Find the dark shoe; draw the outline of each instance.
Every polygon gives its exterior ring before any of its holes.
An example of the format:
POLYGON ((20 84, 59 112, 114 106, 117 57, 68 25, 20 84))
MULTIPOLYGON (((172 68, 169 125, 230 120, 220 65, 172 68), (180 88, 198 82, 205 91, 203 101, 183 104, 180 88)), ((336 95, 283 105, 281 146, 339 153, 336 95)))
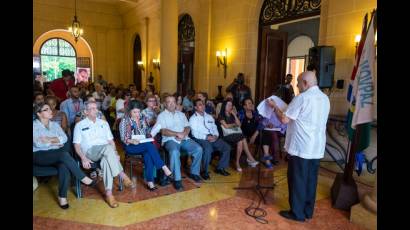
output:
POLYGON ((68 209, 69 208, 69 204, 68 203, 64 205, 60 205, 59 203, 59 207, 63 209, 68 209))
POLYGON ((183 190, 183 186, 181 182, 182 181, 174 181, 174 186, 177 191, 179 191, 183 190))
POLYGON ((291 211, 285 211, 283 210, 279 212, 280 215, 285 218, 288 219, 296 221, 303 222, 306 220, 302 219, 297 219, 291 211))
POLYGON ((189 174, 189 178, 193 179, 196 183, 198 183, 202 181, 200 177, 197 175, 193 174, 189 174))
POLYGON ((279 163, 279 161, 277 160, 273 160, 272 163, 274 165, 278 165, 279 163))
POLYGON ((166 186, 170 184, 171 183, 169 178, 165 176, 166 177, 164 177, 161 179, 160 179, 158 184, 163 187, 164 186, 166 186))
POLYGON ((221 175, 225 176, 229 176, 231 174, 228 172, 224 170, 226 169, 216 169, 214 172, 221 175))
POLYGON ((171 175, 166 176, 167 178, 170 182, 174 182, 175 180, 173 173, 169 174, 171 175))
POLYGON ((206 173, 202 173, 201 176, 204 180, 210 180, 210 177, 207 171, 206 173))

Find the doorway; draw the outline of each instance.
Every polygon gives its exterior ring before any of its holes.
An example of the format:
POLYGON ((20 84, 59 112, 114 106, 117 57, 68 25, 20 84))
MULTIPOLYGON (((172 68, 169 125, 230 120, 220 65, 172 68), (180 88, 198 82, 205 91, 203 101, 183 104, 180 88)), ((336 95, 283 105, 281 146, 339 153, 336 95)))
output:
POLYGON ((259 55, 260 60, 258 64, 260 71, 256 80, 256 89, 255 93, 256 101, 260 101, 272 95, 272 92, 274 92, 282 82, 283 77, 285 73, 286 62, 287 52, 287 33, 275 30, 270 29, 270 27, 264 27, 262 31, 261 40, 261 51, 259 55))
POLYGON ((274 94, 281 84, 284 84, 285 77, 288 72, 287 69, 291 70, 295 73, 300 71, 300 69, 305 68, 305 57, 297 56, 287 54, 288 50, 288 44, 298 36, 303 35, 308 35, 317 46, 317 38, 319 33, 320 15, 320 7, 321 1, 309 1, 311 4, 302 4, 298 1, 284 0, 265 0, 262 6, 259 17, 258 47, 257 62, 257 69, 255 95, 255 102, 258 103, 262 100, 274 94), (288 62, 291 66, 289 68, 288 62))
POLYGON ((183 14, 180 18, 178 25, 178 69, 177 92, 182 95, 186 95, 188 91, 193 89, 194 69, 195 43, 195 28, 191 16, 188 14, 183 14))

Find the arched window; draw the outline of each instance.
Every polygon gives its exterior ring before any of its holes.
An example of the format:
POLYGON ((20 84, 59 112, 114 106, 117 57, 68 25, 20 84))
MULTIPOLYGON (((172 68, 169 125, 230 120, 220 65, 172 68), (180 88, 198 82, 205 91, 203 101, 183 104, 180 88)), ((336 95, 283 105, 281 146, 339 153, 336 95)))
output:
POLYGON ((48 40, 43 43, 40 49, 41 66, 41 70, 45 76, 47 81, 52 81, 56 79, 61 77, 61 73, 63 69, 68 69, 75 72, 76 68, 76 52, 72 45, 64 39, 58 38, 53 38, 48 40))

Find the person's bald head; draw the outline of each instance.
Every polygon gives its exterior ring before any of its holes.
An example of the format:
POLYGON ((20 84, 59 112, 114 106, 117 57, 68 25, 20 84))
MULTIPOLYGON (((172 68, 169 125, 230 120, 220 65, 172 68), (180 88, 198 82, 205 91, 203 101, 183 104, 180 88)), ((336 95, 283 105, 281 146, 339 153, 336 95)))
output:
POLYGON ((316 86, 317 84, 317 79, 315 73, 311 71, 305 71, 307 72, 302 72, 298 77, 298 87, 300 92, 306 91, 308 89, 313 86, 316 86))

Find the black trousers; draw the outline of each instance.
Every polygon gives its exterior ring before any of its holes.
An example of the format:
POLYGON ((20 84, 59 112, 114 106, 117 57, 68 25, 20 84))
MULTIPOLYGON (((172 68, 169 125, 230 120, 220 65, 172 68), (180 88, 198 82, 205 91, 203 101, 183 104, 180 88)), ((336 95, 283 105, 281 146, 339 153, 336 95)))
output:
POLYGON ((51 166, 56 167, 58 171, 59 183, 59 197, 67 197, 67 192, 70 182, 71 172, 77 179, 81 180, 86 176, 78 166, 75 161, 72 157, 66 150, 66 146, 59 149, 55 149, 51 150, 33 152, 33 164, 39 166, 51 166))
POLYGON ((320 159, 306 159, 295 156, 290 155, 290 158, 288 162, 288 169, 287 174, 288 180, 289 198, 289 202, 291 211, 298 220, 305 220, 305 218, 312 218, 314 209, 316 194, 317 182, 320 159))

